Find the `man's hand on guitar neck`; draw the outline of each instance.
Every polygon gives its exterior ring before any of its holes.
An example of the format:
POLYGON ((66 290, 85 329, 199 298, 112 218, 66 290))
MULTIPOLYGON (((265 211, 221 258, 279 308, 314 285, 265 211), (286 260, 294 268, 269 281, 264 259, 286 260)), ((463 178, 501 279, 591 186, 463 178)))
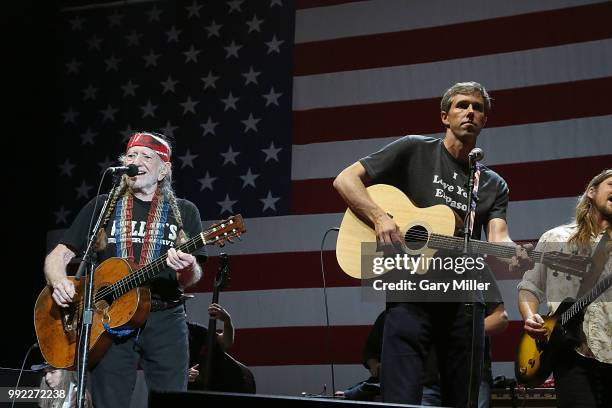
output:
POLYGON ((201 268, 197 262, 196 258, 193 255, 171 248, 167 252, 167 258, 166 262, 168 266, 176 271, 176 276, 180 287, 184 289, 196 283, 202 276, 201 268))
POLYGON ((533 244, 524 244, 516 247, 516 256, 512 257, 509 265, 509 269, 510 273, 517 274, 521 274, 528 270, 532 269, 534 266, 534 262, 529 258, 528 251, 533 249, 533 244))

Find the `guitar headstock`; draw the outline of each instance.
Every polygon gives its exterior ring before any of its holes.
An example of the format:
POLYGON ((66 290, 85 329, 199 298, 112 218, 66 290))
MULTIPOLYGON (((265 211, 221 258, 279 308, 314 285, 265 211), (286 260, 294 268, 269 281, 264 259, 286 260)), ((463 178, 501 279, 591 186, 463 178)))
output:
POLYGON ((204 233, 204 240, 206 244, 217 244, 222 246, 227 242, 233 242, 231 238, 239 238, 242 234, 246 232, 243 219, 241 215, 237 214, 215 224, 208 228, 204 233))
POLYGON ((556 271, 583 278, 589 271, 592 261, 590 257, 579 255, 565 253, 558 251, 551 251, 544 254, 543 263, 548 267, 556 271))

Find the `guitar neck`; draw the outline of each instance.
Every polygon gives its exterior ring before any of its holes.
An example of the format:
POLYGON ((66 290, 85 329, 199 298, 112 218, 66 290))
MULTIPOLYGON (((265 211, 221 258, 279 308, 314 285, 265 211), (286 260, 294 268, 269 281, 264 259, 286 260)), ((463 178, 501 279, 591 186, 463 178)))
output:
POLYGON ((563 313, 562 314, 560 319, 563 326, 590 304, 600 296, 605 291, 612 286, 612 275, 609 275, 602 279, 587 293, 574 302, 572 306, 563 313))
MULTIPOLYGON (((511 258, 516 255, 515 247, 506 245, 477 240, 470 240, 469 248, 472 253, 477 254, 489 255, 501 258, 511 258)), ((436 234, 432 234, 428 242, 428 246, 433 249, 440 249, 463 252, 464 246, 464 242, 463 238, 436 234)), ((534 262, 542 262, 544 257, 544 253, 539 251, 531 250, 527 250, 528 257, 534 262)))
MULTIPOLYGON (((115 299, 135 288, 146 285, 152 280, 158 276, 160 272, 167 267, 167 253, 158 258, 129 275, 114 283, 110 288, 113 292, 113 295, 115 299)), ((206 232, 202 232, 193 238, 182 244, 176 247, 176 249, 186 253, 190 253, 212 242, 206 240, 206 232)))

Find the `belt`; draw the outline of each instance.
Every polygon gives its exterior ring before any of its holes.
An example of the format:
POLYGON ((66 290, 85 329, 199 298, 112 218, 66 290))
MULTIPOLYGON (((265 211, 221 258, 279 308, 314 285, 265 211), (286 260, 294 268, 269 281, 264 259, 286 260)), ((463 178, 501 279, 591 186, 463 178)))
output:
POLYGON ((166 301, 158 299, 151 299, 150 310, 152 312, 160 311, 170 309, 184 304, 184 301, 181 299, 173 301, 166 301))

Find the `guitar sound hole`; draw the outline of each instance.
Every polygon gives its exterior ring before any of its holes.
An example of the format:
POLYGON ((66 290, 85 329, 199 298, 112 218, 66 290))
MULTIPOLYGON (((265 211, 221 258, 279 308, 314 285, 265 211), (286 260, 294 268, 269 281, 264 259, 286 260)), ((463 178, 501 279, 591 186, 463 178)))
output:
POLYGON ((429 237, 429 232, 425 227, 417 225, 418 226, 414 226, 407 230, 405 237, 405 242, 407 247, 411 250, 419 250, 425 247, 429 237))
POLYGON ((113 296, 113 292, 107 289, 107 287, 100 287, 95 295, 95 306, 97 310, 105 309, 111 306, 114 300, 113 296))

